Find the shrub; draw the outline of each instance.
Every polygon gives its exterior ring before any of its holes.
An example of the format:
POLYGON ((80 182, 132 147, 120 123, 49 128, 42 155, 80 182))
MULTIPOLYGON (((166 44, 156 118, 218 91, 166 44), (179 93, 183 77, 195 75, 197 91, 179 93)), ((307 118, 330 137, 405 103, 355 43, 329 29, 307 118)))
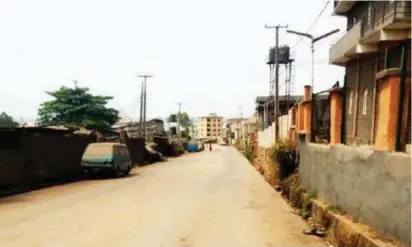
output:
POLYGON ((244 156, 251 162, 253 162, 254 158, 255 160, 255 155, 251 146, 247 145, 245 148, 245 150, 243 152, 244 156))
POLYGON ((269 153, 270 157, 279 167, 279 175, 281 179, 283 179, 287 177, 292 173, 293 173, 297 166, 296 159, 296 147, 294 143, 292 141, 288 140, 284 140, 280 139, 270 148, 269 153))
POLYGON ((183 146, 180 144, 178 144, 176 148, 176 149, 178 153, 179 154, 183 154, 185 150, 183 146))

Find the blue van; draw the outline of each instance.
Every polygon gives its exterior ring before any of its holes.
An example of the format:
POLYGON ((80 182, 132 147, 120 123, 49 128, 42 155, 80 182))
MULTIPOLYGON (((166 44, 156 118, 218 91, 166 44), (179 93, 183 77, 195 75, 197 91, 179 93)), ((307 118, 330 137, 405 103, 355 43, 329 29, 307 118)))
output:
POLYGON ((118 176, 120 174, 125 175, 129 174, 132 167, 132 162, 130 154, 128 147, 124 144, 116 143, 92 143, 88 145, 83 154, 81 162, 82 169, 87 172, 110 171, 114 176, 118 176))

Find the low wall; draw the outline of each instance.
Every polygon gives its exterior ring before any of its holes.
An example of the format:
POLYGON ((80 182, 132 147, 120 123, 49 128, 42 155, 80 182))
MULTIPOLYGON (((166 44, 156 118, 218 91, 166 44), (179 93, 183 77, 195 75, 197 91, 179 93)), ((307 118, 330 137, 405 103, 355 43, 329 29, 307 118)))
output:
MULTIPOLYGON (((15 131, 9 135, 15 143, 11 146, 7 146, 8 139, 4 138, 0 140, 3 144, 0 150, 0 187, 5 187, 24 184, 36 183, 44 180, 61 178, 73 175, 81 171, 81 157, 86 147, 89 143, 95 142, 96 136, 83 136, 66 133, 54 132, 43 133, 39 132, 22 133, 15 131)), ((7 136, 3 130, 3 137, 7 136)))
POLYGON ((279 117, 278 119, 279 125, 279 138, 282 139, 288 139, 289 137, 289 132, 291 125, 291 121, 292 116, 288 114, 289 115, 284 115, 279 117))
POLYGON ((299 142, 300 158, 299 171, 302 185, 306 188, 316 190, 318 196, 334 205, 338 205, 355 219, 372 227, 378 232, 391 236, 410 246, 411 242, 411 158, 408 154, 399 153, 375 152, 368 148, 357 148, 340 145, 329 146, 305 142, 302 135, 299 142))
POLYGON ((263 130, 258 132, 258 139, 259 147, 266 148, 268 148, 272 146, 275 142, 276 138, 275 137, 275 130, 276 126, 275 123, 272 123, 269 127, 263 130))

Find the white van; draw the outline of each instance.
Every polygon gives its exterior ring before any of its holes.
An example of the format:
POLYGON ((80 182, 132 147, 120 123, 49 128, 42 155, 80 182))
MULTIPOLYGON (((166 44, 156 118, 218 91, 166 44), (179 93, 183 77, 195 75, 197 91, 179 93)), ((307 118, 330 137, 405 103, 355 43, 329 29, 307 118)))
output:
POLYGON ((124 144, 116 143, 92 143, 88 145, 83 154, 81 162, 82 169, 86 172, 110 171, 115 177, 120 174, 127 175, 130 171, 132 167, 132 162, 130 154, 128 147, 124 144))

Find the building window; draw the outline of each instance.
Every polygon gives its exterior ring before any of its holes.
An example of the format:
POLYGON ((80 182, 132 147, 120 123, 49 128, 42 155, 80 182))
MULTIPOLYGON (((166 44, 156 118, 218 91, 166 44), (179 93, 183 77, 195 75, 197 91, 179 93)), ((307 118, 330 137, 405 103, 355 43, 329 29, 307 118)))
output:
POLYGON ((352 114, 353 102, 353 92, 351 89, 349 93, 348 104, 348 114, 350 115, 352 114))
POLYGON ((368 90, 366 89, 364 90, 363 101, 362 114, 365 115, 367 114, 367 110, 368 98, 368 90))

